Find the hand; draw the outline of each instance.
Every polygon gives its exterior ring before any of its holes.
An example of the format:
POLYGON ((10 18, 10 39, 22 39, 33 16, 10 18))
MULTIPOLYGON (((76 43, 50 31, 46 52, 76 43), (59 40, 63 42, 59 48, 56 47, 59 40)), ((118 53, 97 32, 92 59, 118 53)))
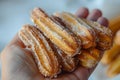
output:
MULTIPOLYGON (((37 68, 37 67, 33 58, 31 52, 25 49, 25 45, 21 42, 18 36, 16 35, 15 37, 10 43, 2 52, 1 56, 2 64, 2 80, 50 80, 46 78, 45 78, 42 76, 37 68)), ((88 80, 88 79, 90 75, 94 69, 95 68, 91 69, 87 69, 83 67, 80 67, 75 70, 75 71, 71 73, 66 73, 62 74, 57 78, 52 80, 88 80)), ((89 15, 89 12, 87 8, 81 8, 76 12, 76 16, 89 19, 90 20, 96 21, 105 26, 108 26, 108 20, 106 18, 102 17, 102 12, 99 10, 97 9, 93 10, 89 15)))

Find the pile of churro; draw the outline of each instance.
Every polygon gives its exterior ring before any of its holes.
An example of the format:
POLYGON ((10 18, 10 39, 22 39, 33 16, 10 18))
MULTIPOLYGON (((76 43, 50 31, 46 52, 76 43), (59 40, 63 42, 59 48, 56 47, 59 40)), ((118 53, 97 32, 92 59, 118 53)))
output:
POLYGON ((46 77, 51 77, 51 78, 55 77, 59 74, 62 74, 63 71, 67 72, 71 72, 75 70, 78 66, 82 66, 86 68, 92 68, 100 61, 101 57, 101 53, 102 53, 106 50, 111 48, 112 44, 112 33, 110 29, 99 24, 99 23, 76 17, 76 16, 70 13, 66 12, 55 13, 51 15, 49 15, 41 9, 40 8, 36 8, 32 11, 31 16, 31 18, 33 22, 35 25, 24 25, 20 31, 19 32, 19 37, 24 44, 26 45, 26 49, 27 49, 31 50, 38 66, 38 68, 41 74, 42 74, 46 77))

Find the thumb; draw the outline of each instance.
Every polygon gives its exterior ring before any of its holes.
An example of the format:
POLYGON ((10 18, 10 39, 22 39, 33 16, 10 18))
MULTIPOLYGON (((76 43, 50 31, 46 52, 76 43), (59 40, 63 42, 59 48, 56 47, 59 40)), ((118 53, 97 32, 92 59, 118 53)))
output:
POLYGON ((36 77, 36 75, 39 75, 39 78, 42 78, 41 74, 39 74, 39 70, 38 70, 32 55, 32 52, 28 50, 26 50, 24 45, 20 39, 19 38, 17 34, 12 41, 8 44, 2 52, 1 56, 2 66, 2 80, 17 80, 15 79, 20 80, 34 80, 32 79, 36 77))

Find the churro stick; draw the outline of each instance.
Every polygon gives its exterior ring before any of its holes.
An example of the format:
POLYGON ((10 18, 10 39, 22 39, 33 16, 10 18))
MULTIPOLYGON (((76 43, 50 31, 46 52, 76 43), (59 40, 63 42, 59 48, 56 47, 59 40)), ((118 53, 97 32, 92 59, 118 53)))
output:
POLYGON ((85 20, 87 19, 81 19, 83 20, 89 25, 93 28, 97 35, 97 42, 96 40, 97 44, 97 48, 101 50, 106 50, 111 48, 113 39, 112 40, 112 36, 113 38, 111 30, 108 28, 99 24, 99 23, 91 21, 85 20))
POLYGON ((110 20, 110 25, 109 27, 112 31, 114 36, 119 29, 120 31, 120 16, 118 16, 114 18, 115 19, 110 20))
POLYGON ((60 61, 62 68, 62 70, 69 72, 71 72, 76 68, 78 63, 78 59, 77 59, 74 57, 70 57, 68 56, 62 51, 56 47, 57 52, 59 56, 61 63, 60 61))
POLYGON ((80 50, 81 46, 80 48, 80 43, 75 37, 72 32, 71 32, 66 28, 64 27, 66 26, 60 25, 59 21, 56 21, 49 17, 44 11, 39 8, 35 8, 32 13, 32 17, 31 15, 33 21, 37 26, 43 33, 46 37, 50 39, 55 45, 63 51, 69 56, 73 56, 77 54, 80 50))
MULTIPOLYGON (((107 71, 107 75, 110 77, 113 77, 119 74, 120 74, 120 55, 115 59, 114 60, 111 64, 110 62, 110 64, 107 71)), ((120 53, 119 52, 119 54, 120 54, 120 53)))
POLYGON ((51 47, 52 46, 50 42, 48 42, 47 38, 36 28, 30 25, 26 25, 23 27, 22 28, 19 33, 19 36, 20 38, 26 46, 32 50, 34 57, 36 60, 36 62, 41 73, 42 74, 45 76, 50 77, 55 77, 60 71, 60 65, 58 59, 56 55, 57 55, 53 50, 51 47))
POLYGON ((83 50, 82 49, 81 54, 77 55, 78 59, 80 60, 80 64, 85 67, 87 68, 91 68, 95 66, 99 61, 101 57, 101 55, 100 57, 101 51, 97 49, 93 48, 94 49, 83 50))
POLYGON ((82 42, 82 44, 83 48, 88 49, 86 48, 94 47, 96 45, 95 40, 96 40, 96 36, 95 32, 90 26, 80 19, 78 18, 74 15, 70 13, 66 12, 63 12, 59 13, 55 13, 54 16, 61 18, 65 23, 69 25, 70 26, 66 26, 77 35, 82 42))
POLYGON ((114 42, 115 40, 115 44, 120 45, 120 29, 116 34, 115 38, 114 42))
POLYGON ((103 64, 109 64, 117 57, 120 52, 120 45, 114 44, 112 48, 111 49, 106 51, 103 56, 102 60, 101 60, 103 64))

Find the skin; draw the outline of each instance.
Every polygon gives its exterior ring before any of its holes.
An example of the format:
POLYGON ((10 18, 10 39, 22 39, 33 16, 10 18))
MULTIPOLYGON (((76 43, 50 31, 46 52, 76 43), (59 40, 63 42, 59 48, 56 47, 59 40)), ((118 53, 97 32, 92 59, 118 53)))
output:
MULTIPOLYGON (((36 65, 31 53, 33 53, 25 49, 25 46, 21 41, 18 36, 17 34, 13 39, 5 48, 2 52, 1 56, 2 66, 2 80, 49 80, 48 78, 44 78, 39 72, 36 65)), ((89 77, 95 68, 91 69, 87 69, 83 67, 81 67, 81 66, 77 68, 74 72, 70 73, 66 73, 59 75, 59 77, 55 79, 51 79, 54 80, 88 80, 89 77)), ((102 12, 100 10, 96 9, 94 9, 90 14, 88 9, 83 7, 83 8, 78 9, 76 13, 75 14, 76 16, 88 19, 89 20, 97 21, 98 22, 102 25, 103 25, 107 27, 108 25, 108 20, 106 18, 102 17, 102 12)))

